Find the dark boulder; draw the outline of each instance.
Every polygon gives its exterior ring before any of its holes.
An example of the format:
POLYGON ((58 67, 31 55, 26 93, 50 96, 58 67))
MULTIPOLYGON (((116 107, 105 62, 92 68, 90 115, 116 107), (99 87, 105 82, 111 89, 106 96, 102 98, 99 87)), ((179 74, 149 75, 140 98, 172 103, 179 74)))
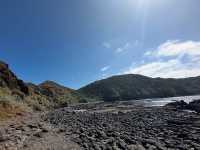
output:
POLYGON ((200 113, 200 100, 195 100, 191 102, 190 102, 187 107, 188 109, 196 111, 196 112, 200 113))
POLYGON ((182 100, 180 101, 178 101, 167 104, 166 107, 169 107, 179 109, 186 109, 188 106, 188 104, 182 100))

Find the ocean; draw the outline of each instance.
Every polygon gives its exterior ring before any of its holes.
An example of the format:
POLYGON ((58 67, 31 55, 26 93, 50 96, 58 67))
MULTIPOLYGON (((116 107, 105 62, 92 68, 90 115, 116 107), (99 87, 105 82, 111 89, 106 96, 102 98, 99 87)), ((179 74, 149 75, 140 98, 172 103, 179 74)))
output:
POLYGON ((147 107, 156 106, 163 106, 169 103, 177 101, 181 101, 182 100, 186 102, 187 103, 191 102, 191 101, 200 99, 200 95, 197 95, 193 96, 186 96, 176 97, 162 98, 158 98, 146 99, 134 101, 135 102, 139 103, 147 107))

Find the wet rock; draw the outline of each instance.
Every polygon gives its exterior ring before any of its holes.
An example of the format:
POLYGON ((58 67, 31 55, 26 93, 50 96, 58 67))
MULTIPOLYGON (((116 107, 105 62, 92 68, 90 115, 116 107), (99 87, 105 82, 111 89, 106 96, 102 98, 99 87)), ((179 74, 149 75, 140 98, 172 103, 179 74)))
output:
POLYGON ((200 113, 200 100, 195 100, 191 102, 190 102, 187 107, 187 109, 189 109, 197 112, 200 113))
POLYGON ((180 101, 178 101, 167 104, 165 107, 170 107, 178 109, 186 109, 188 105, 187 103, 182 100, 180 101))

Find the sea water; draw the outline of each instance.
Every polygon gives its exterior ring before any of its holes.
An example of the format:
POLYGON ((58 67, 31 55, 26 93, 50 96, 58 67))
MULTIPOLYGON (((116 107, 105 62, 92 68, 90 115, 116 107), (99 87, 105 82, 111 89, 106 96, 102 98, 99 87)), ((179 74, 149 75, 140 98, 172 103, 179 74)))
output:
MULTIPOLYGON (((161 98, 145 99, 141 100, 137 100, 137 102, 142 104, 143 105, 147 107, 156 106, 163 106, 169 103, 177 101, 181 101, 182 100, 186 102, 187 103, 192 102, 190 101, 198 100, 200 99, 200 95, 197 95, 193 96, 185 96, 177 97, 161 98)), ((134 102, 136 102, 135 100, 134 102)))

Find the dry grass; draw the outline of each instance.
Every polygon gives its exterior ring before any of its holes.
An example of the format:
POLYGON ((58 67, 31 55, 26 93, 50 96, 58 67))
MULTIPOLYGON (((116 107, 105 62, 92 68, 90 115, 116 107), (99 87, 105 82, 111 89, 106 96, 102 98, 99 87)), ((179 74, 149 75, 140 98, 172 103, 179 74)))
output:
POLYGON ((27 106, 21 102, 19 100, 17 103, 17 97, 12 95, 10 90, 6 88, 1 88, 0 86, 0 121, 8 119, 12 117, 14 117, 23 113, 24 113, 24 112, 29 110, 27 106))
POLYGON ((23 113, 23 111, 24 113, 26 109, 24 108, 26 107, 21 104, 18 104, 14 102, 1 100, 0 103, 0 121, 2 121, 8 119, 12 117, 14 117, 23 113))

